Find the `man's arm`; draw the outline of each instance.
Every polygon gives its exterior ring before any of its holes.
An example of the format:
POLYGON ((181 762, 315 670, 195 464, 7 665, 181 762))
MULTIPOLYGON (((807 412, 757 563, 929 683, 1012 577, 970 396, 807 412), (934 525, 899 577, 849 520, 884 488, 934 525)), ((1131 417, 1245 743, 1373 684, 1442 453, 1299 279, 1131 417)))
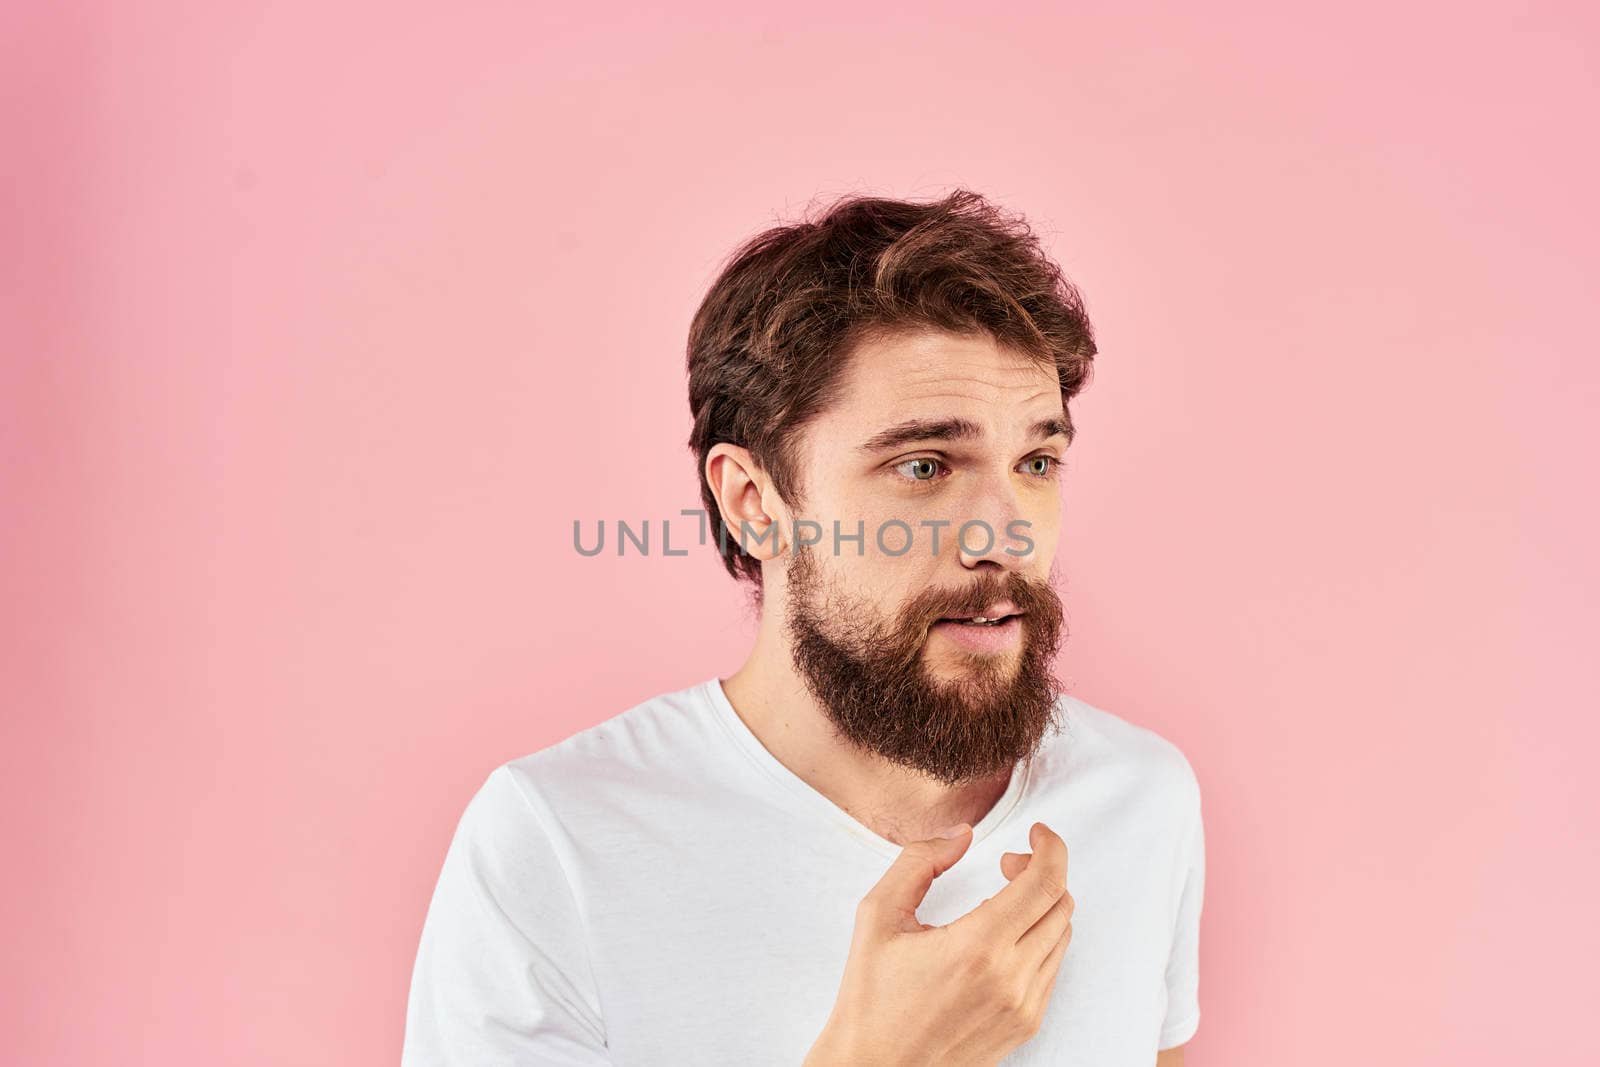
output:
POLYGON ((411 985, 401 1067, 516 1067, 533 1063, 563 1067, 603 1067, 610 1062, 579 909, 534 797, 525 794, 508 767, 497 768, 467 806, 448 851, 424 924, 411 985))
POLYGON ((1186 826, 1179 852, 1179 867, 1175 874, 1176 909, 1175 922, 1166 971, 1167 1005, 1158 1040, 1158 1067, 1171 1067, 1182 1062, 1180 1049, 1191 1039, 1198 1026, 1200 1011, 1198 995, 1200 922, 1203 904, 1205 873, 1204 831, 1198 787, 1191 770, 1186 767, 1185 807, 1186 826), (1168 1058, 1176 1051, 1176 1058, 1168 1058))
POLYGON ((1183 1067, 1185 1046, 1182 1045, 1159 1051, 1156 1062, 1156 1067, 1183 1067))

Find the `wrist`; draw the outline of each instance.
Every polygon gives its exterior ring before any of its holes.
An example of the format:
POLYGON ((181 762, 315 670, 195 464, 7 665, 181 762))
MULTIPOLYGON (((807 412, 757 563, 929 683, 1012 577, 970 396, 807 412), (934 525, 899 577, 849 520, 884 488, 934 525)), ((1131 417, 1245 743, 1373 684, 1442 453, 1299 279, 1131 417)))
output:
POLYGON ((882 1061, 874 1058, 852 1035, 849 1029, 831 1018, 803 1060, 803 1067, 877 1067, 882 1061))

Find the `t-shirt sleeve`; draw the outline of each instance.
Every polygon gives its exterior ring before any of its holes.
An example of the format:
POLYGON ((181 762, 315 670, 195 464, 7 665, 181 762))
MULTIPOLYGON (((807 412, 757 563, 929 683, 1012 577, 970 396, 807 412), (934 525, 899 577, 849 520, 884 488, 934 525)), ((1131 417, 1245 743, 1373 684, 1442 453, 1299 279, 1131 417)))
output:
POLYGON ((610 1062, 578 904, 535 802, 523 791, 511 770, 503 765, 494 770, 468 804, 453 836, 424 922, 410 986, 401 1067, 506 1067, 538 1063, 566 1067, 596 1067, 610 1062))
POLYGON ((1162 1050, 1184 1044, 1192 1038, 1198 1027, 1200 1016, 1198 996, 1199 970, 1199 931, 1204 889, 1205 861, 1204 834, 1197 786, 1190 777, 1187 828, 1179 854, 1182 881, 1172 942, 1166 972, 1167 1006, 1158 1046, 1162 1050))

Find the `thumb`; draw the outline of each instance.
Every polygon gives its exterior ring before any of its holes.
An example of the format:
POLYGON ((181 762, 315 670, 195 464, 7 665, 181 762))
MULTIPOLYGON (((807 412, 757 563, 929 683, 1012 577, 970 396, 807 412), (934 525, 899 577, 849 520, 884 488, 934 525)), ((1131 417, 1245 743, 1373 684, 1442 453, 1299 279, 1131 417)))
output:
POLYGON ((864 899, 865 912, 875 927, 888 932, 921 930, 923 926, 916 918, 915 912, 936 878, 956 863, 970 846, 972 839, 971 826, 961 823, 940 832, 938 836, 908 843, 864 899))

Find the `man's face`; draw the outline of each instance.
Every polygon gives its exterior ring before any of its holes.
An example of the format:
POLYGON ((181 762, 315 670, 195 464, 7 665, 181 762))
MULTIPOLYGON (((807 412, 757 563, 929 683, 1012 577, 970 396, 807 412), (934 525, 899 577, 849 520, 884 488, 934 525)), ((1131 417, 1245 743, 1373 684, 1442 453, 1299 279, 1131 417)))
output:
POLYGON ((1061 605, 1047 582, 1059 532, 1060 466, 1067 444, 1060 390, 1052 368, 1001 348, 990 339, 926 331, 868 343, 854 353, 835 401, 806 427, 798 450, 800 502, 793 518, 820 525, 822 539, 786 558, 784 607, 796 665, 842 735, 862 747, 950 782, 992 775, 1032 752, 1048 724, 1057 686, 1050 672, 1061 629, 1061 605))

